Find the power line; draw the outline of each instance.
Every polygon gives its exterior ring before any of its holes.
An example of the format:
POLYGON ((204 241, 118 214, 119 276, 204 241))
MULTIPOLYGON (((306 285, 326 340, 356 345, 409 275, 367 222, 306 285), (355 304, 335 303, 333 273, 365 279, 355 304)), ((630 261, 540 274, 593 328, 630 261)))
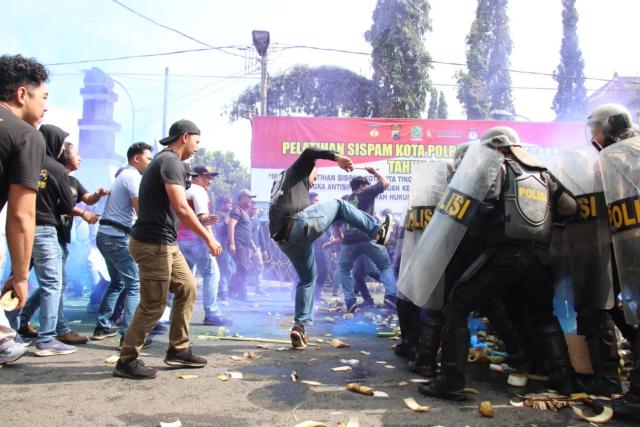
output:
MULTIPOLYGON (((290 45, 275 43, 273 44, 281 46, 281 49, 306 49, 341 53, 359 55, 372 56, 371 52, 363 52, 340 49, 332 48, 326 48, 314 46, 298 45, 290 45)), ((573 78, 570 76, 557 76, 553 73, 534 71, 524 70, 508 69, 508 71, 512 73, 534 75, 538 75, 551 77, 568 78, 573 78)), ((458 66, 467 68, 469 66, 465 63, 433 60, 430 60, 426 62, 442 65, 458 66)), ((588 77, 584 77, 585 80, 603 81, 607 82, 612 79, 588 77)))
POLYGON ((114 57, 104 58, 98 58, 65 62, 49 63, 44 65, 49 66, 53 66, 72 65, 88 63, 99 62, 105 62, 141 58, 156 57, 173 55, 187 53, 208 51, 215 50, 211 48, 198 48, 196 49, 188 49, 166 52, 134 55, 114 57))
POLYGON ((114 3, 118 5, 139 17, 160 27, 180 35, 199 44, 207 47, 211 49, 219 50, 223 52, 231 55, 244 57, 235 53, 226 51, 223 48, 211 46, 211 45, 187 34, 181 31, 163 24, 133 9, 121 2, 117 0, 110 0, 114 3))

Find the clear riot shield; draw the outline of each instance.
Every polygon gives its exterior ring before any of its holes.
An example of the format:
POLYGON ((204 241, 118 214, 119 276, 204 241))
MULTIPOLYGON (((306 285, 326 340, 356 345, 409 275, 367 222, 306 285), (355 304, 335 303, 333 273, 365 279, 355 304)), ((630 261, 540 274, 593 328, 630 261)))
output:
POLYGON ((609 215, 616 266, 620 285, 626 320, 630 325, 638 325, 640 316, 640 310, 638 305, 640 301, 640 154, 640 137, 636 137, 613 144, 600 152, 600 163, 602 171, 602 177, 606 202, 609 208, 609 215))
MULTIPOLYGON (((400 272, 402 272, 416 245, 423 233, 426 227, 433 216, 438 202, 446 190, 447 184, 447 163, 438 161, 440 162, 429 162, 414 164, 412 172, 412 181, 410 199, 410 206, 405 217, 404 236, 400 268, 400 272)), ((407 299, 400 291, 399 298, 407 299)), ((413 283, 409 286, 419 286, 419 283, 413 283)))
POLYGON ((485 197, 503 165, 504 157, 499 152, 482 145, 472 145, 468 150, 453 177, 445 193, 438 203, 434 215, 416 245, 409 258, 405 260, 404 266, 401 270, 397 285, 399 292, 418 306, 423 306, 438 287, 439 282, 443 277, 445 269, 462 239, 481 202, 485 197))
POLYGON ((557 229, 552 245, 553 267, 556 286, 556 298, 567 297, 570 292, 575 308, 609 309, 613 307, 614 301, 610 246, 611 241, 607 209, 605 200, 597 151, 590 146, 568 150, 555 155, 555 160, 548 163, 549 170, 576 198, 579 208, 579 213, 575 221, 569 222, 563 229, 557 229))

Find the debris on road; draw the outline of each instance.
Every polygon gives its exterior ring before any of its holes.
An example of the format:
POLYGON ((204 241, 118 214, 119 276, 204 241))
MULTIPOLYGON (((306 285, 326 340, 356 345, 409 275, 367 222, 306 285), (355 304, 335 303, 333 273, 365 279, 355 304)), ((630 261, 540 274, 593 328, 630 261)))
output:
POLYGON ((611 407, 604 406, 603 412, 597 415, 593 416, 585 416, 582 410, 574 405, 573 410, 576 416, 580 419, 591 423, 600 424, 606 423, 611 420, 613 416, 613 412, 611 407))
POLYGON ((188 379, 194 379, 198 378, 198 375, 190 374, 181 374, 183 375, 179 375, 178 378, 187 380, 188 379))
POLYGON ((159 427, 182 427, 182 424, 178 418, 176 421, 172 422, 161 422, 159 423, 159 427))
POLYGON ((406 406, 410 409, 416 412, 428 412, 430 411, 430 407, 421 405, 416 402, 415 399, 410 397, 411 398, 406 398, 403 400, 406 406))
POLYGON ((331 368, 331 371, 336 372, 340 372, 351 371, 352 369, 352 367, 350 366, 341 366, 337 367, 331 368))
POLYGON ((346 386, 347 390, 355 392, 361 394, 371 396, 375 395, 374 394, 374 389, 370 387, 362 385, 363 384, 357 383, 350 383, 346 386))
POLYGON ((494 417, 494 414, 492 405, 490 401, 482 401, 479 406, 478 409, 482 416, 487 417, 494 417))
POLYGON ((335 338, 328 343, 332 346, 332 347, 340 349, 343 348, 349 348, 352 346, 351 345, 346 343, 339 339, 335 338))

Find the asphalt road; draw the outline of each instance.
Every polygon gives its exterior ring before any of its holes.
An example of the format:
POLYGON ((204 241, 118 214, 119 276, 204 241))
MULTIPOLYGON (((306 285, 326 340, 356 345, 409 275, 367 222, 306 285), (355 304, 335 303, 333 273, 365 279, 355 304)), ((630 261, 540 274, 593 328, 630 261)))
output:
MULTIPOLYGON (((269 344, 267 349, 250 342, 213 341, 198 339, 198 335, 218 335, 218 327, 201 326, 202 310, 199 300, 190 330, 195 353, 207 358, 210 366, 194 370, 171 370, 162 363, 168 337, 158 336, 143 358, 147 364, 160 369, 156 380, 134 381, 112 377, 113 366, 104 361, 115 353, 118 337, 84 345, 73 355, 43 358, 27 355, 15 364, 0 369, 3 409, 0 413, 0 426, 157 426, 161 422, 181 421, 183 426, 293 426, 305 420, 314 420, 333 426, 357 416, 360 426, 422 425, 427 426, 588 426, 586 422, 577 420, 569 408, 557 413, 509 406, 509 400, 523 390, 507 387, 505 374, 489 372, 486 365, 469 365, 469 386, 477 389, 480 395, 470 395, 467 402, 453 403, 421 396, 411 379, 419 378, 404 368, 404 363, 389 350, 396 341, 376 336, 377 328, 386 328, 392 321, 382 326, 372 324, 372 315, 360 315, 344 321, 341 313, 317 311, 315 324, 308 329, 314 346, 305 351, 293 351, 287 345, 269 344), (390 397, 371 397, 347 391, 345 385, 356 381, 386 393, 390 397), (412 396, 419 404, 431 407, 429 412, 417 413, 407 409, 402 400, 412 396), (483 418, 476 409, 486 399, 496 406, 494 418, 483 418), (327 344, 334 337, 351 344, 351 348, 337 349, 327 344), (350 371, 334 372, 330 368, 346 365, 348 359, 358 359, 350 371), (218 376, 230 371, 242 373, 243 379, 219 380, 218 376), (259 357, 242 359, 245 352, 253 352, 259 357), (181 374, 198 375, 193 379, 180 379, 181 374), (301 380, 316 381, 322 385, 306 385, 301 380), (298 382, 291 379, 292 370, 298 374, 298 382)), ((229 331, 245 336, 287 340, 291 323, 293 306, 287 286, 273 286, 268 297, 251 295, 248 303, 232 302, 222 308, 235 323, 229 331)), ((93 329, 95 314, 88 314, 84 308, 86 301, 79 300, 66 303, 75 331, 90 334, 93 329)), ((526 391, 544 391, 544 384, 531 382, 526 391)), ((317 308, 332 309, 326 302, 316 303, 317 308)), ((630 425, 619 422, 611 422, 612 427, 630 425)))

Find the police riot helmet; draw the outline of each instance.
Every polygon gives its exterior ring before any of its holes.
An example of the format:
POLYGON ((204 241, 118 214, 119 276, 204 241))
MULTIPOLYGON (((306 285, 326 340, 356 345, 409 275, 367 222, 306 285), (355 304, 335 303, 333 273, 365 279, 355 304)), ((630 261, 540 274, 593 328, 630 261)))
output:
POLYGON ((520 139, 516 131, 510 127, 504 126, 497 126, 486 131, 481 138, 481 143, 496 148, 505 148, 517 146, 521 146, 520 139))
POLYGON ((609 103, 600 105, 590 112, 587 118, 587 126, 591 129, 601 129, 605 138, 605 147, 618 141, 634 136, 635 132, 633 127, 631 114, 627 108, 622 105, 614 103, 609 103))
POLYGON ((468 142, 457 145, 456 150, 454 154, 452 167, 453 171, 457 170, 457 169, 462 161, 462 160, 470 145, 470 142, 468 142))

